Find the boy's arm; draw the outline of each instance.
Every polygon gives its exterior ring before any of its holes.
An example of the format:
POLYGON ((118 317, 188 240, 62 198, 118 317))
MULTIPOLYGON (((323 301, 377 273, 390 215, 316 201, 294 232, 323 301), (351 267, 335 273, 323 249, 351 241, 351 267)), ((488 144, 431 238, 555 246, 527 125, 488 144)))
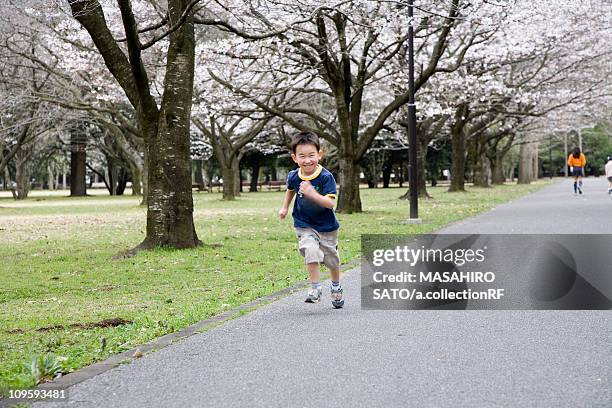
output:
POLYGON ((279 211, 278 215, 281 220, 285 218, 288 212, 288 208, 295 195, 295 191, 293 190, 287 189, 286 192, 284 199, 283 206, 279 211))
POLYGON ((300 185, 300 191, 310 200, 322 207, 330 209, 333 209, 335 202, 333 195, 322 195, 314 189, 309 181, 303 181, 300 185))

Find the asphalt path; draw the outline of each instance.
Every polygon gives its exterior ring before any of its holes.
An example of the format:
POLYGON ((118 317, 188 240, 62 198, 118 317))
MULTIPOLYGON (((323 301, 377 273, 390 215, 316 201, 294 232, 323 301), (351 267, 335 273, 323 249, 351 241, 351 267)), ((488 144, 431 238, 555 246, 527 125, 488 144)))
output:
MULTIPOLYGON (((335 311, 331 306, 327 281, 323 301, 317 304, 304 304, 304 293, 296 293, 204 333, 191 336, 175 344, 70 387, 68 401, 37 403, 36 407, 307 407, 315 406, 358 407, 612 407, 612 320, 610 311, 455 310, 400 311, 362 310, 360 306, 360 272, 357 267, 343 276, 346 299, 345 309, 335 311)), ((606 194, 607 182, 602 178, 585 180, 584 195, 574 197, 570 180, 562 180, 533 194, 500 206, 485 214, 450 226, 439 232, 469 234, 476 233, 601 234, 612 233, 612 197, 606 194)))

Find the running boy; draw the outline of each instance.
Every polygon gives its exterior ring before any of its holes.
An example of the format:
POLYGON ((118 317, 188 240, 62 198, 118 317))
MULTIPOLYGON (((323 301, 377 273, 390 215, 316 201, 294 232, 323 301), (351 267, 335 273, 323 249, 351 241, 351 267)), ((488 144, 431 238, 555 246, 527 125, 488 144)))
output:
POLYGON ((304 302, 315 303, 321 299, 322 293, 319 265, 323 263, 330 269, 332 283, 331 290, 332 304, 334 308, 342 308, 344 304, 343 295, 343 289, 340 285, 340 261, 337 249, 337 245, 339 224, 333 209, 336 195, 336 183, 333 175, 319 164, 323 154, 321 150, 318 136, 311 132, 301 132, 294 135, 291 140, 292 158, 299 168, 288 173, 287 181, 287 189, 282 207, 278 214, 281 220, 286 217, 290 203, 297 194, 292 214, 300 253, 304 258, 304 262, 308 271, 311 287, 304 302))

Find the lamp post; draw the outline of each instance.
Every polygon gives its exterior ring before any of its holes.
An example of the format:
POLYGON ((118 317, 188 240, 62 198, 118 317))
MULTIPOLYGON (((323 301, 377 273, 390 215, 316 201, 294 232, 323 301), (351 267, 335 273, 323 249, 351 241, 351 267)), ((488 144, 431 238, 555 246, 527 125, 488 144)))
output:
POLYGON ((417 163, 416 165, 417 157, 416 118, 416 109, 414 95, 414 39, 413 20, 414 0, 408 0, 408 15, 410 19, 410 24, 408 28, 408 42, 409 76, 408 126, 409 146, 409 188, 410 210, 410 218, 407 222, 418 223, 421 221, 418 217, 417 163))
POLYGON ((566 179, 568 176, 568 163, 567 165, 568 157, 568 149, 567 132, 564 132, 564 172, 566 179))

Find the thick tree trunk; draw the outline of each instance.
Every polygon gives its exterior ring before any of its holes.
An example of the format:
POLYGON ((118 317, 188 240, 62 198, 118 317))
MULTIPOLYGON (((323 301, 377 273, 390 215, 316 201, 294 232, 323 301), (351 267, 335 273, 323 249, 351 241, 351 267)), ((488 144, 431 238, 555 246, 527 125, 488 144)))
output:
POLYGON ((132 183, 132 195, 141 195, 142 193, 142 187, 141 182, 142 172, 140 168, 132 163, 131 162, 130 167, 132 183))
POLYGON ((129 173, 122 167, 121 166, 118 170, 117 181, 116 189, 115 191, 117 196, 123 195, 129 178, 129 173))
POLYGON ((255 162, 252 167, 251 178, 250 183, 250 187, 249 191, 252 192, 257 192, 258 190, 258 182, 260 170, 260 164, 257 162, 255 162))
MULTIPOLYGON (((169 34, 161 105, 159 108, 151 93, 149 79, 141 57, 140 40, 136 20, 132 12, 131 1, 118 0, 126 36, 127 55, 114 38, 107 26, 103 11, 97 1, 83 1, 69 2, 74 17, 86 28, 114 78, 118 81, 136 112, 136 116, 145 141, 145 168, 143 173, 147 182, 144 188, 147 208, 146 238, 134 251, 156 247, 190 248, 200 244, 195 229, 193 219, 193 203, 191 186, 190 129, 193 90, 195 42, 193 16, 187 17, 178 29, 169 34)), ((190 3, 185 0, 167 0, 168 21, 178 22, 190 3)))
POLYGON ((451 171, 450 178, 451 183, 449 188, 449 192, 465 191, 465 155, 466 151, 465 142, 465 135, 462 127, 460 130, 451 133, 451 171))
POLYGON ((108 189, 111 196, 117 195, 117 191, 119 175, 119 168, 115 159, 107 155, 107 166, 106 173, 107 177, 106 177, 108 185, 108 189))
POLYGON ((223 192, 223 200, 227 200, 230 201, 235 200, 236 196, 237 188, 236 184, 238 179, 236 172, 236 161, 235 159, 228 163, 224 162, 222 166, 223 192))
POLYGON ((47 174, 48 182, 47 182, 49 191, 50 190, 55 190, 56 184, 55 176, 52 168, 50 164, 48 164, 47 167, 47 174))
POLYGON ((392 166, 390 162, 383 164, 382 174, 383 182, 383 188, 389 188, 392 170, 392 166))
POLYGON ((519 169, 518 184, 530 184, 533 178, 532 171, 532 166, 531 147, 529 143, 521 143, 519 151, 519 169))
POLYGON ((487 188, 490 187, 489 178, 489 168, 488 161, 487 157, 483 154, 477 154, 476 159, 474 170, 474 185, 479 187, 483 187, 487 188))
POLYGON ((503 156, 498 152, 490 162, 491 163, 492 181, 493 185, 501 185, 505 183, 505 178, 503 168, 503 156))
POLYGON ((346 158, 346 156, 340 155, 339 160, 339 180, 338 184, 339 194, 336 211, 342 213, 347 213, 362 212, 362 207, 359 190, 359 166, 350 158, 346 158))
MULTIPOLYGON (((166 74, 164 80, 164 92, 159 113, 156 132, 144 122, 143 127, 147 125, 146 140, 148 157, 147 214, 147 236, 139 248, 143 249, 160 246, 167 246, 177 248, 190 248, 200 244, 195 229, 193 218, 193 202, 191 184, 190 129, 190 118, 192 102, 195 46, 193 21, 189 17, 180 28, 170 35, 170 42, 167 53, 166 74)), ((168 8, 172 19, 177 18, 182 12, 181 2, 169 2, 168 8)), ((145 121, 150 118, 152 111, 144 108, 145 121)))
POLYGON ((23 144, 15 155, 16 163, 16 181, 17 185, 16 192, 16 197, 19 201, 27 198, 30 190, 30 186, 31 168, 29 161, 30 154, 25 150, 23 144))
POLYGON ((79 133, 82 129, 76 128, 71 131, 71 138, 70 185, 70 196, 86 196, 86 144, 84 141, 85 136, 79 133))

